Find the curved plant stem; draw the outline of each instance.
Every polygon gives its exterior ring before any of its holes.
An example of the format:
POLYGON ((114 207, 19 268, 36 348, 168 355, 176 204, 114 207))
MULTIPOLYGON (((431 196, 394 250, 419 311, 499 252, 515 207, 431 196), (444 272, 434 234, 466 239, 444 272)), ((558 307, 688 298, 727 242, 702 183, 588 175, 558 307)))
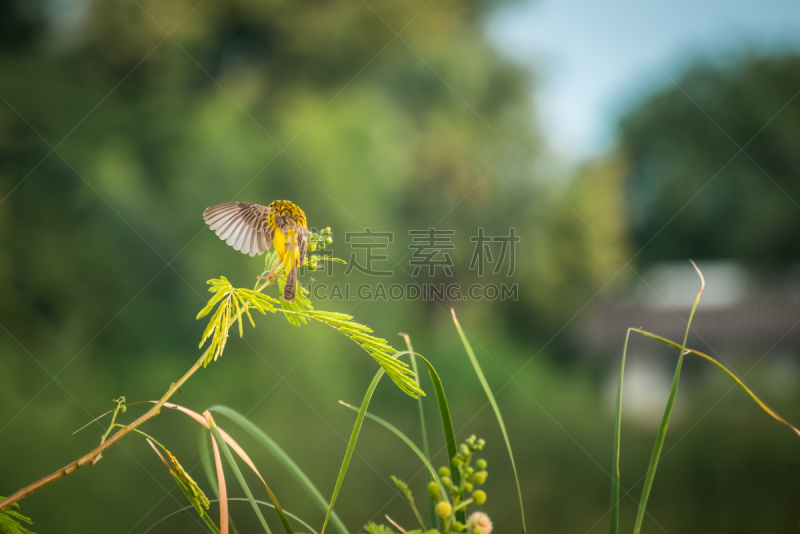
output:
POLYGON ((162 407, 196 371, 202 367, 205 360, 205 353, 177 382, 173 383, 161 399, 149 410, 129 425, 124 426, 96 448, 78 459, 35 482, 17 491, 0 502, 0 510, 4 509, 53 482, 63 477, 71 474, 84 465, 96 463, 100 458, 102 453, 123 437, 145 422, 159 414, 162 407))

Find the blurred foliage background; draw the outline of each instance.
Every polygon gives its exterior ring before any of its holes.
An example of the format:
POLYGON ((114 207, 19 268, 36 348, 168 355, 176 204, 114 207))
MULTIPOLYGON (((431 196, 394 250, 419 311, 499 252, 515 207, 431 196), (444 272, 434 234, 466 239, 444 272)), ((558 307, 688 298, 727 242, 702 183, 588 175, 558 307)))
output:
MULTIPOLYGON (((575 319, 592 302, 626 292, 646 266, 669 260, 735 259, 790 272, 798 256, 800 103, 800 60, 797 56, 743 58, 725 66, 697 64, 678 83, 634 104, 621 119, 617 148, 569 172, 557 171, 542 145, 529 96, 537 82, 527 71, 501 57, 483 36, 482 21, 497 4, 488 0, 276 2, 241 0, 34 2, 6 0, 0 3, 0 494, 7 494, 69 462, 99 442, 100 426, 69 435, 125 394, 129 401, 155 399, 200 356, 196 345, 204 325, 193 319, 206 300, 205 280, 222 275, 248 288, 262 263, 231 250, 205 228, 200 214, 209 205, 234 200, 262 203, 289 198, 306 210, 311 226, 334 228, 334 254, 347 259, 352 251, 343 236, 366 228, 396 233, 382 268, 395 270, 386 283, 411 283, 408 229, 454 229, 454 278, 420 276, 417 282, 518 283, 520 300, 513 302, 318 302, 316 307, 350 313, 399 347, 405 331, 443 376, 461 439, 474 432, 487 440, 489 512, 499 533, 516 529, 514 486, 500 433, 449 320, 454 305, 504 409, 521 474, 531 532, 601 532, 607 528, 613 422, 613 377, 620 353, 586 359, 572 336, 575 319), (506 235, 512 226, 520 237, 513 277, 489 274, 480 281, 468 267, 478 226, 489 235, 506 235)), ((647 531, 796 532, 800 493, 797 442, 716 374, 690 364, 651 500, 647 531)), ((355 346, 319 324, 297 329, 272 315, 230 342, 223 358, 193 378, 175 401, 197 411, 223 403, 251 417, 289 452, 327 496, 332 491, 354 416, 335 401, 358 402, 377 366, 355 346)), ((132 436, 89 467, 22 502, 37 532, 140 532, 186 503, 145 441, 132 436)), ((425 481, 414 456, 384 430, 367 422, 336 510, 353 530, 388 513, 403 524, 413 517, 388 477, 408 479, 422 501, 425 481)), ((637 499, 659 415, 650 424, 628 420, 623 430, 623 485, 637 499)), ((797 366, 787 366, 779 389, 774 368, 765 364, 748 375, 748 382, 791 422, 800 420, 797 366)), ((296 484, 242 433, 233 430, 266 474, 285 507, 319 525, 322 516, 296 484)), ((147 428, 189 468, 198 462, 197 431, 189 420, 167 412, 147 428)), ((374 411, 418 439, 416 404, 386 382, 375 398, 374 411)), ((446 462, 431 394, 426 400, 436 465, 446 462)), ((202 531, 188 512, 160 524, 150 532, 202 531)), ((257 527, 245 503, 231 508, 244 532, 257 527)), ((329 283, 377 282, 337 267, 329 283)), ((623 501, 623 527, 632 523, 636 504, 623 501)), ((733 367, 746 371, 761 354, 752 354, 733 367)))

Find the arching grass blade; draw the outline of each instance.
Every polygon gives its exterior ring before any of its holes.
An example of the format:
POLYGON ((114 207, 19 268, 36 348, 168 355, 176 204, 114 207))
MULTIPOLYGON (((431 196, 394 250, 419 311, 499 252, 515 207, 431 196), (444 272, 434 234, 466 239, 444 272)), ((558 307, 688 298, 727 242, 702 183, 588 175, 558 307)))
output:
POLYGON ((496 401, 474 353, 455 315, 455 311, 451 309, 453 320, 463 344, 477 376, 491 404, 503 435, 511 462, 515 478, 519 500, 522 532, 526 532, 524 513, 524 506, 519 479, 508 434, 503 419, 496 401))
POLYGON ((620 470, 619 466, 620 456, 622 398, 624 373, 628 342, 631 332, 630 328, 626 335, 623 351, 618 388, 616 406, 616 415, 613 454, 612 465, 613 463, 612 474, 611 503, 610 524, 610 534, 618 534, 619 526, 620 477, 620 470))
MULTIPOLYGON (((701 352, 691 349, 685 349, 685 354, 693 354, 709 361, 715 365, 723 371, 732 379, 756 402, 759 407, 776 420, 787 426, 800 436, 800 430, 791 424, 773 410, 750 389, 736 374, 723 364, 714 358, 701 352)), ((645 336, 675 348, 681 348, 681 346, 674 342, 652 333, 632 327, 631 331, 639 333, 645 336)))
MULTIPOLYGON (((227 445, 218 428, 211 418, 208 418, 210 429, 224 456, 230 467, 251 504, 264 530, 268 534, 272 533, 258 506, 253 495, 227 445)), ((291 529, 286 532, 292 533, 291 529)))
POLYGON ((218 487, 220 518, 220 528, 221 534, 229 534, 228 499, 226 485, 219 449, 218 442, 224 442, 212 436, 212 444, 214 455, 216 468, 218 487))
POLYGON ((382 366, 375 375, 366 392, 353 427, 342 464, 328 508, 324 522, 320 534, 323 534, 331 516, 350 462, 355 448, 356 443, 369 403, 380 380, 385 371, 382 366))
MULTIPOLYGON (((234 410, 226 406, 219 405, 209 408, 209 411, 219 413, 227 417, 248 433, 275 457, 278 462, 284 467, 301 486, 323 512, 327 511, 328 503, 316 487, 301 469, 278 444, 252 422, 234 410)), ((341 534, 349 534, 349 532, 337 514, 333 512, 331 516, 331 522, 334 528, 341 534)))
MULTIPOLYGON (((162 522, 173 516, 181 513, 193 507, 191 506, 187 506, 171 513, 165 516, 149 527, 141 534, 146 534, 162 522)), ((285 514, 290 518, 296 521, 304 527, 308 529, 311 534, 317 534, 317 532, 309 525, 297 516, 284 509, 285 514)), ((275 507, 273 504, 258 500, 254 501, 259 505, 269 507, 274 509, 275 507)), ((245 498, 229 498, 228 501, 249 501, 245 498)), ((209 502, 217 502, 217 499, 213 499, 209 502)))
MULTIPOLYGON (((204 428, 201 430, 198 443, 201 462, 204 472, 216 496, 219 497, 217 479, 214 466, 212 462, 210 451, 211 447, 210 440, 210 433, 204 428)), ((240 534, 229 512, 228 520, 230 528, 233 534, 240 534)))
MULTIPOLYGON (((383 426, 392 432, 411 448, 412 451, 420 458, 427 469, 427 473, 436 481, 440 488, 440 494, 443 500, 449 502, 446 492, 437 472, 423 452, 413 443, 414 442, 393 425, 381 418, 369 412, 366 412, 366 417, 375 421, 383 426)), ((358 412, 358 408, 342 401, 338 401, 344 406, 354 411, 358 412)), ((433 526, 437 525, 434 521, 433 526)))
MULTIPOLYGON (((418 396, 417 400, 419 413, 421 431, 422 447, 422 451, 426 460, 430 461, 430 454, 422 398, 418 396)), ((401 333, 400 335, 404 338, 409 355, 412 369, 417 385, 420 386, 420 379, 416 359, 410 339, 407 334, 401 333)), ((435 504, 432 499, 428 499, 429 510, 431 525, 435 527, 438 525, 438 517, 435 511, 435 504)), ((426 485, 429 485, 432 479, 430 474, 427 470, 425 473, 426 485)), ((443 487, 438 479, 437 482, 442 487, 443 487)))
POLYGON ((674 376, 672 385, 651 457, 640 500, 633 532, 639 534, 641 530, 647 503, 663 446, 677 391, 687 341, 692 321, 705 285, 705 281, 702 274, 693 261, 692 263, 701 279, 701 287, 696 297, 688 320, 683 343, 680 348, 680 353, 674 376))

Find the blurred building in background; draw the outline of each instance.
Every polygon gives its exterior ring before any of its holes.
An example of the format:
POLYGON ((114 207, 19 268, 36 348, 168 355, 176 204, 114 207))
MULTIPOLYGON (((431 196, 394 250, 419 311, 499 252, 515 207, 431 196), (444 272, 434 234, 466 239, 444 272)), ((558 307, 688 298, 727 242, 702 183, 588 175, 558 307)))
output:
MULTIPOLYGON (((800 272, 796 270, 765 274, 734 261, 700 262, 707 284, 696 311, 687 345, 715 357, 731 358, 770 354, 771 358, 800 356, 800 300, 800 272)), ((685 263, 653 264, 640 278, 635 280, 630 290, 591 307, 583 316, 576 330, 576 343, 580 354, 618 358, 624 333, 630 326, 643 329, 680 343, 685 335, 687 322, 700 282, 693 269, 685 263)), ((652 352, 676 352, 665 345, 650 343, 652 352)))

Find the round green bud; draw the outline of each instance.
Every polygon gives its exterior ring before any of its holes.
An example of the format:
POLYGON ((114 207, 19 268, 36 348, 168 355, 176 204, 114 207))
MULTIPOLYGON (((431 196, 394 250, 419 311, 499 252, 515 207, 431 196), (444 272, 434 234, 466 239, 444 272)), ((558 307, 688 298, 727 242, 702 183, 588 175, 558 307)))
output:
POLYGON ((452 529, 458 532, 462 531, 464 529, 464 525, 460 522, 456 521, 452 524, 452 529))
POLYGON ((487 467, 487 463, 485 459, 479 459, 476 463, 476 465, 477 469, 481 470, 485 470, 487 467))
POLYGON ((481 490, 477 490, 472 494, 472 498, 475 503, 479 505, 485 503, 487 497, 485 492, 481 490))
POLYGON ((446 477, 450 475, 450 470, 446 467, 441 467, 438 472, 441 477, 446 477))
POLYGON ((476 484, 480 485, 485 483, 488 473, 485 471, 479 471, 472 476, 472 481, 476 484))
POLYGON ((470 475, 475 471, 473 467, 468 467, 465 469, 465 473, 468 475, 470 475))
POLYGON ((483 439, 479 439, 476 444, 476 448, 480 450, 482 450, 485 445, 485 440, 483 439))
POLYGON ((309 250, 313 252, 314 251, 317 249, 317 246, 315 242, 310 242, 308 248, 309 250))
POLYGON ((469 447, 465 444, 461 444, 459 448, 459 452, 464 456, 467 457, 465 456, 469 455, 470 451, 469 447))
POLYGON ((467 483, 464 484, 464 488, 465 492, 472 492, 473 490, 474 489, 472 484, 467 482, 467 483))
POLYGON ((461 457, 457 456, 453 459, 452 464, 455 467, 459 467, 463 465, 463 461, 461 457))
POLYGON ((442 501, 436 504, 436 511, 437 515, 443 519, 449 517, 452 512, 452 507, 447 501, 442 501))
POLYGON ((444 477, 441 477, 441 482, 446 486, 450 486, 452 483, 450 477, 446 476, 442 476, 444 477))
POLYGON ((126 404, 125 406, 124 404, 120 406, 119 412, 121 413, 125 413, 127 408, 126 409, 126 404))
POLYGON ((327 244, 331 244, 333 241, 332 237, 327 237, 325 240, 325 241, 327 244))
POLYGON ((439 495, 440 489, 439 485, 435 482, 431 481, 428 486, 428 490, 429 494, 432 499, 436 499, 439 495))
POLYGON ((331 233, 331 229, 330 227, 326 227, 324 230, 324 231, 326 234, 330 234, 331 233))
POLYGON ((476 439, 477 439, 475 435, 471 435, 466 439, 466 443, 469 445, 471 445, 475 443, 476 439))

